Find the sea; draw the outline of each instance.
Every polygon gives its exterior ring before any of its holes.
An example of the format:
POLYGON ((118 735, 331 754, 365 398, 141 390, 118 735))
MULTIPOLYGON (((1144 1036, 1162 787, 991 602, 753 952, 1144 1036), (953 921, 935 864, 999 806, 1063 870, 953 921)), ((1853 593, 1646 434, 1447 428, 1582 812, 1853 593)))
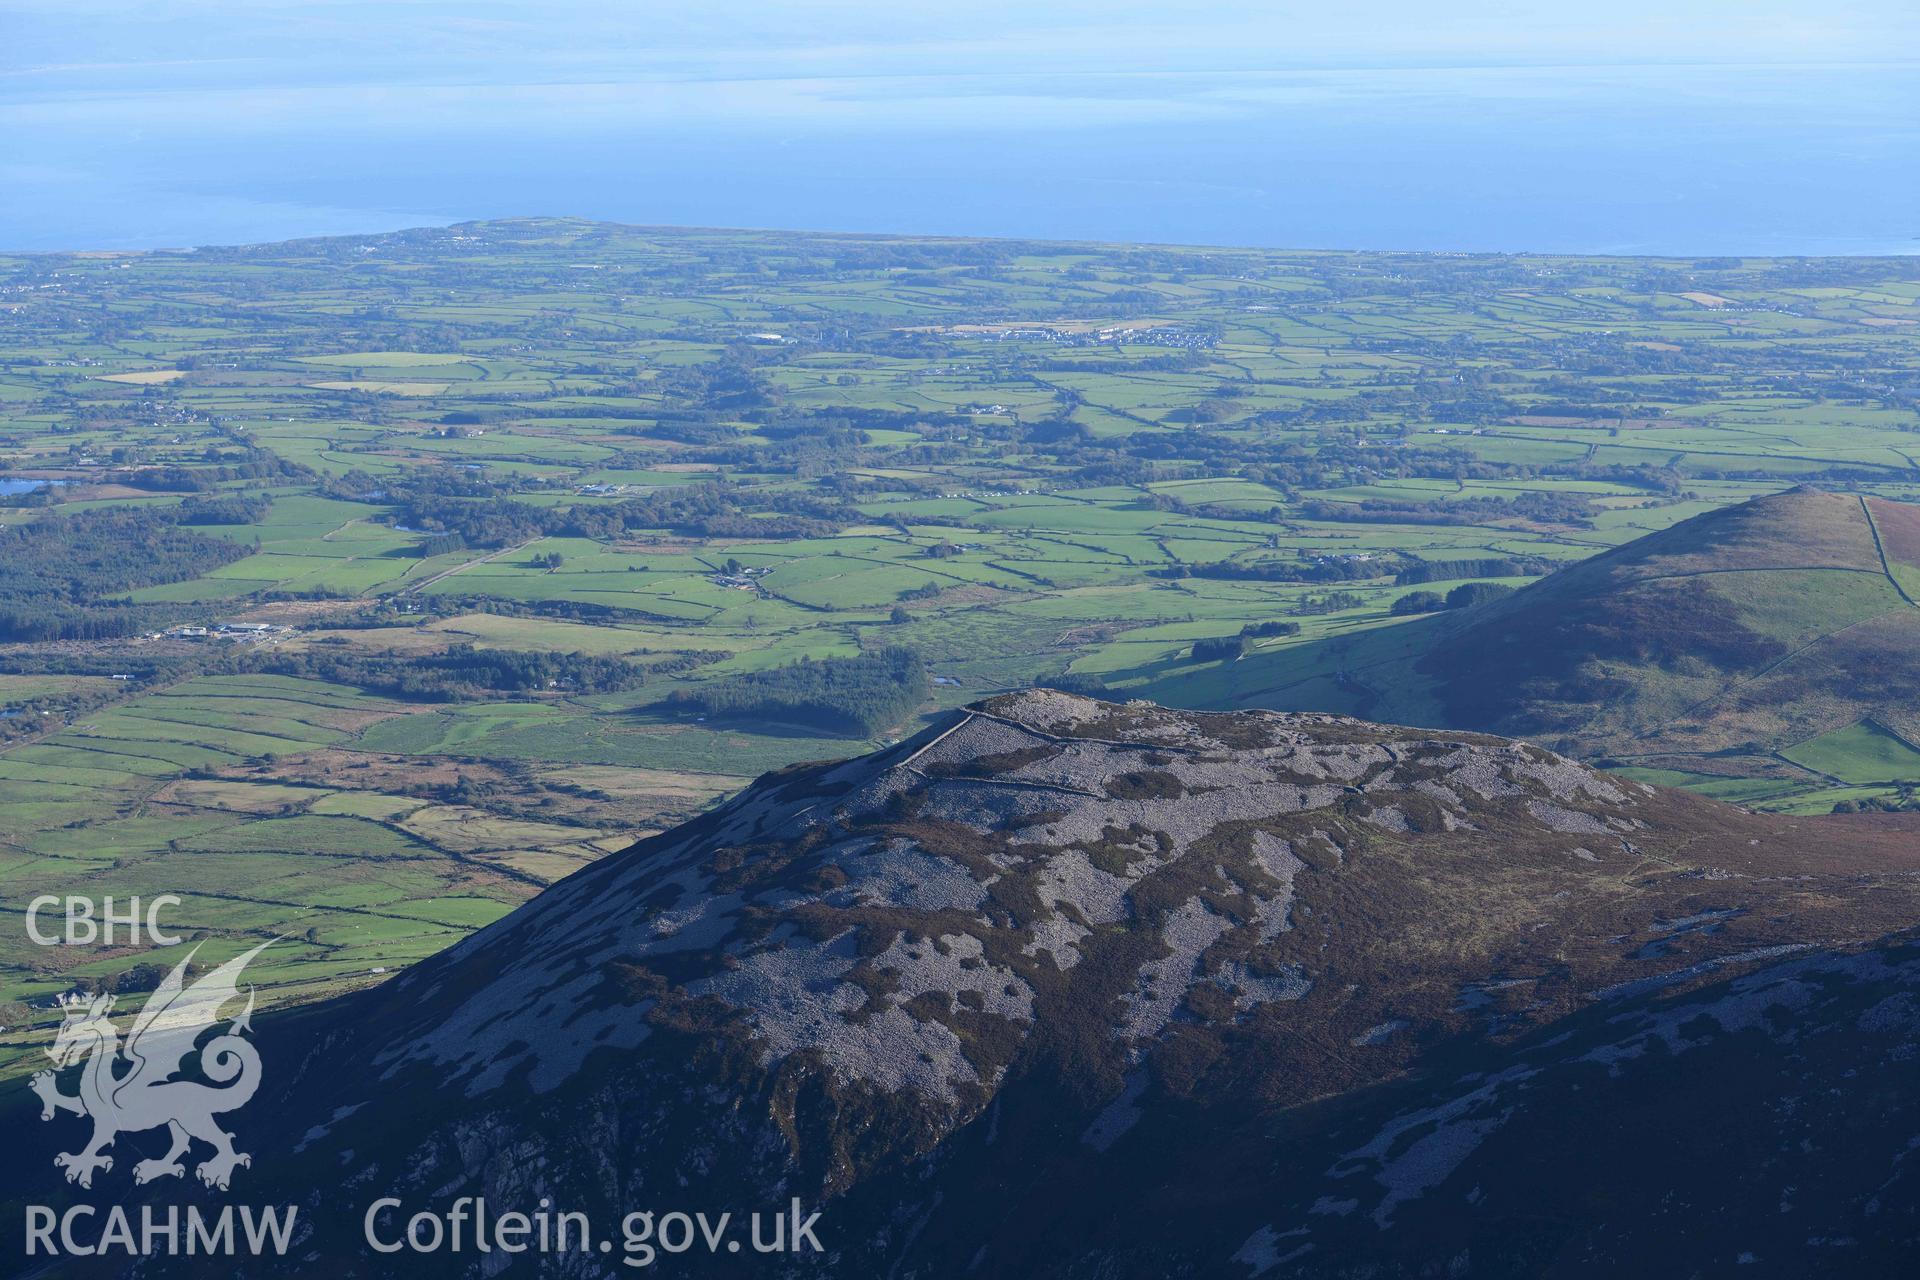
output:
POLYGON ((1637 255, 1876 255, 1920 253, 1920 69, 1895 62, 1862 66, 1695 65, 1434 67, 1071 75, 968 73, 731 80, 715 72, 691 84, 446 89, 275 97, 270 89, 115 92, 111 84, 27 100, 0 87, 0 250, 141 249, 271 241, 511 216, 567 215, 629 223, 1294 248, 1637 255))

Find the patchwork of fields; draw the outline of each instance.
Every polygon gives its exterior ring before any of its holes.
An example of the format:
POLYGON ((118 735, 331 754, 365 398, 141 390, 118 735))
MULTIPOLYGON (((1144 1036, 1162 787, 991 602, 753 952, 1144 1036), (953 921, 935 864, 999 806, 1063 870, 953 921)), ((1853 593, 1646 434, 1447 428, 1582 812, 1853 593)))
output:
MULTIPOLYGON (((176 919, 212 959, 279 936, 257 971, 277 1000, 373 981, 496 917, 542 885, 660 825, 690 817, 760 773, 906 735, 937 710, 1041 679, 1129 694, 1178 688, 1187 703, 1259 703, 1249 658, 1405 624, 1390 608, 1410 591, 1522 582, 1703 512, 1805 482, 1899 500, 1920 497, 1920 331, 1920 284, 1906 261, 1676 261, 1320 254, 651 230, 557 220, 175 254, 0 257, 0 469, 19 484, 0 510, 7 531, 135 508, 233 546, 216 568, 81 598, 93 635, 51 613, 53 638, 0 643, 0 987, 0 1053, 31 1043, 38 1005, 77 982, 114 983, 142 954, 33 947, 19 913, 34 894, 180 895, 176 919), (707 717, 679 696, 892 647, 916 650, 930 681, 920 711, 868 739, 777 716, 707 717), (473 653, 582 655, 614 665, 518 683, 453 683, 434 662, 473 653), (1194 643, 1236 638, 1238 656, 1197 662, 1194 643)), ((1865 719, 1779 744, 1782 784, 1647 771, 1724 797, 1822 811, 1841 799, 1902 802, 1920 779, 1920 750, 1865 719)), ((1317 677, 1331 706, 1351 676, 1334 661, 1317 677)))

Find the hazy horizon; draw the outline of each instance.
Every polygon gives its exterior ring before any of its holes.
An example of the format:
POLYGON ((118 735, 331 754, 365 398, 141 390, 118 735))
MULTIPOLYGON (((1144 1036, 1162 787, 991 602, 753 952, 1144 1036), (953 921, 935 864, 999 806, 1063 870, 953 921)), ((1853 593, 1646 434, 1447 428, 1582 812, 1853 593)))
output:
POLYGON ((26 2, 0 13, 0 179, 16 197, 0 206, 0 250, 154 248, 370 232, 499 216, 576 216, 630 223, 1318 248, 1693 254, 1913 253, 1920 250, 1920 93, 1909 52, 1920 48, 1920 16, 1892 3, 1844 2, 1809 20, 1798 3, 1570 6, 1482 3, 1439 16, 1400 0, 1289 14, 1246 3, 1175 14, 1150 4, 812 5, 769 12, 737 3, 648 11, 576 0, 527 15, 507 5, 264 3, 26 2))

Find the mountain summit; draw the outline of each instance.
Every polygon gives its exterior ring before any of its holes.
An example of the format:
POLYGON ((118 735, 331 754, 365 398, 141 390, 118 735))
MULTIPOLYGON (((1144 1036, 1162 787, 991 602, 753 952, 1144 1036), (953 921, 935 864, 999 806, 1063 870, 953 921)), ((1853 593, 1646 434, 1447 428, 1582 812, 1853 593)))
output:
MULTIPOLYGON (((1557 571, 1498 601, 1324 643, 1276 650, 1238 662, 1229 674, 1234 704, 1334 710, 1525 737, 1586 760, 1604 758, 1687 772, 1828 784, 1920 780, 1920 506, 1802 487, 1714 510, 1557 571)), ((1197 692, 1176 678, 1154 692, 1176 703, 1197 692)))
POLYGON ((1702 515, 1570 567, 1480 611, 1418 662, 1451 722, 1529 736, 1562 736, 1583 753, 1708 753, 1734 747, 1785 746, 1877 714, 1899 733, 1920 736, 1920 506, 1800 488, 1702 515))
MULTIPOLYGON (((1867 1083, 1920 1043, 1920 963, 1887 939, 1920 911, 1916 826, 1900 816, 1785 820, 1610 777, 1530 744, 1305 713, 1195 714, 1036 690, 982 702, 931 733, 870 757, 770 774, 726 806, 577 873, 493 926, 373 991, 279 1019, 261 1049, 276 1070, 272 1141, 251 1135, 266 1184, 307 1189, 316 1221, 339 1196, 484 1197, 500 1209, 548 1200, 616 1218, 623 1205, 744 1210, 801 1198, 823 1208, 824 1268, 861 1274, 1016 1275, 1337 1274, 1356 1260, 1443 1265, 1461 1249, 1498 1271, 1599 1246, 1625 1261, 1676 1248, 1703 1263, 1733 1248, 1710 1225, 1733 1182, 1674 1189, 1665 1155, 1700 1110, 1752 1105, 1745 1129, 1800 1199, 1764 1242, 1846 1230, 1872 1189, 1786 1147, 1832 1108, 1775 1104, 1778 1070, 1822 1079, 1823 1033, 1867 1083), (1684 1248, 1646 1215, 1605 1208, 1663 1196, 1710 1219, 1684 1248), (1636 1107, 1608 1112, 1598 1103, 1624 1091, 1636 1107)), ((1908 1128, 1889 1127, 1886 1099, 1840 1127, 1863 1127, 1882 1207, 1920 1205, 1898 1164, 1908 1128)), ((413 1275, 456 1260, 407 1258, 413 1275)))

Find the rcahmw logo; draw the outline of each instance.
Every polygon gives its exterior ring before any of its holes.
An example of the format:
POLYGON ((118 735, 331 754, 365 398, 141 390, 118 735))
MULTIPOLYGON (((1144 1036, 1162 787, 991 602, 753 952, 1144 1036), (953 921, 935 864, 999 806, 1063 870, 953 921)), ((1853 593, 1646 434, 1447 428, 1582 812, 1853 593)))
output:
POLYGON ((56 1068, 37 1073, 29 1083, 43 1103, 43 1121, 65 1111, 93 1120, 93 1135, 80 1150, 53 1157, 69 1181, 90 1189, 96 1172, 111 1171, 114 1161, 106 1152, 120 1135, 166 1127, 171 1143, 164 1155, 139 1161, 132 1170, 136 1184, 185 1174, 183 1160, 197 1140, 214 1150, 196 1166, 196 1176, 207 1186, 227 1190, 236 1167, 251 1165, 251 1156, 235 1149, 232 1135, 222 1129, 214 1117, 245 1105, 259 1088, 261 1069, 257 1051, 246 1038, 255 1000, 249 987, 245 1009, 220 1033, 200 1044, 203 1035, 216 1027, 222 1007, 238 997, 238 980, 246 965, 271 943, 263 943, 188 984, 185 977, 197 946, 170 971, 135 1018, 123 1044, 110 1015, 113 996, 62 998, 65 1017, 52 1047, 46 1050, 56 1068), (61 1093, 56 1073, 82 1063, 76 1094, 61 1093), (193 1063, 206 1081, 173 1079, 193 1063))

